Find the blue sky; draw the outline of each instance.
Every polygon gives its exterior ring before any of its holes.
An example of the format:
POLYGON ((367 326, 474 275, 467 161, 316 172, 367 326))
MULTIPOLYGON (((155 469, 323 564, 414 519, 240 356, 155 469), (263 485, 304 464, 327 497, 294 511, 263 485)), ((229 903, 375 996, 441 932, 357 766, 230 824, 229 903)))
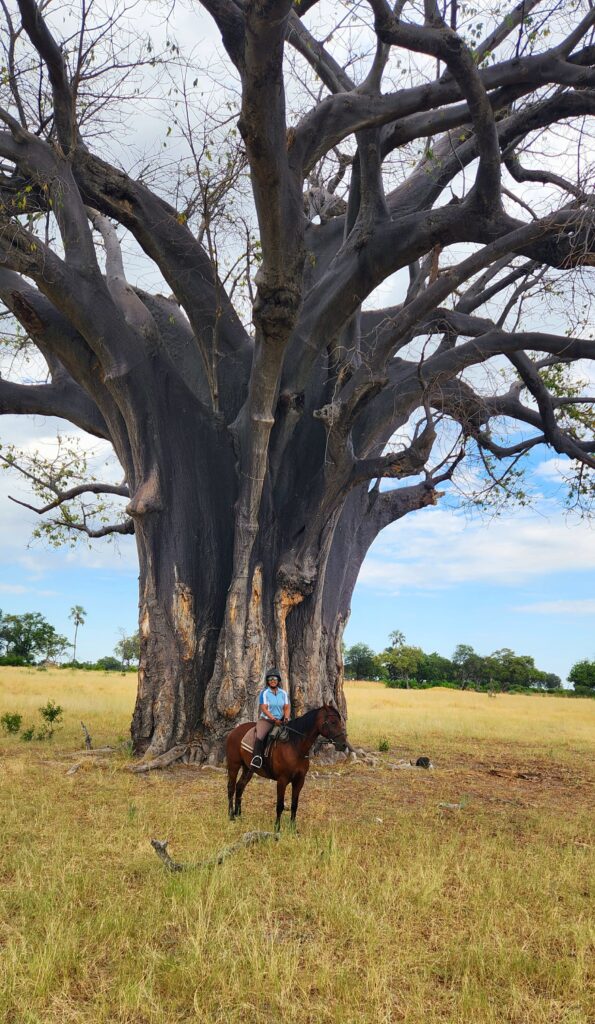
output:
MULTIPOLYGON (((345 638, 348 645, 361 640, 378 650, 386 645, 390 630, 401 629, 409 642, 450 656, 458 642, 468 643, 484 654, 504 646, 532 655, 539 667, 565 677, 575 659, 595 656, 595 531, 588 521, 567 516, 559 499, 559 461, 545 451, 533 461, 534 507, 492 518, 457 511, 451 502, 412 514, 383 532, 370 550, 360 577, 345 638)), ((0 607, 5 612, 41 611, 61 633, 72 635, 68 614, 72 604, 82 604, 88 613, 86 624, 79 630, 78 651, 81 658, 95 658, 112 652, 121 628, 131 633, 136 627, 138 572, 133 538, 122 538, 116 545, 103 541, 69 550, 29 543, 36 516, 8 500, 8 494, 26 495, 19 481, 7 473, 0 473, 0 607)), ((2 438, 12 437, 21 444, 43 446, 56 430, 50 421, 2 417, 2 438)))

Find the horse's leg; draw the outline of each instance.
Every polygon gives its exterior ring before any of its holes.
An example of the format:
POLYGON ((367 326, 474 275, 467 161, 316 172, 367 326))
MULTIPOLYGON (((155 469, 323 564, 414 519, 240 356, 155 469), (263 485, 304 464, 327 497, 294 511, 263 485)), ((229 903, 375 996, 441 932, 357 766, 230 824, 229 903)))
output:
POLYGON ((284 798, 287 785, 287 780, 284 776, 277 780, 277 795, 276 814, 275 831, 279 833, 281 824, 281 818, 284 808, 284 798))
POLYGON ((242 767, 242 772, 236 786, 235 793, 235 804, 234 817, 241 817, 241 803, 243 792, 253 775, 253 772, 244 763, 242 767))
POLYGON ((238 772, 240 766, 237 762, 233 761, 228 756, 228 784, 227 788, 228 798, 228 813, 230 820, 234 820, 234 808, 233 803, 236 786, 236 780, 238 772))
POLYGON ((305 775, 302 774, 295 777, 292 781, 292 790, 291 813, 290 823, 291 827, 295 829, 295 821, 297 813, 299 798, 300 793, 303 787, 305 780, 305 775))

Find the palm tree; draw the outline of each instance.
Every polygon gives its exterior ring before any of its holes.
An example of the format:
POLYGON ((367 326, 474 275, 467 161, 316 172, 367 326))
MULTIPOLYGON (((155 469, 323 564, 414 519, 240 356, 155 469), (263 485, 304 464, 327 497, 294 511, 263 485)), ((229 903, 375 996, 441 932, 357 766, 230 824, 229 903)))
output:
POLYGON ((75 629, 73 647, 73 662, 76 662, 76 648, 78 627, 85 623, 86 610, 81 605, 74 605, 71 609, 69 617, 74 623, 75 629))
POLYGON ((403 632, 399 630, 394 630, 389 634, 389 638, 391 642, 393 647, 398 647, 402 646, 405 642, 405 636, 403 632))

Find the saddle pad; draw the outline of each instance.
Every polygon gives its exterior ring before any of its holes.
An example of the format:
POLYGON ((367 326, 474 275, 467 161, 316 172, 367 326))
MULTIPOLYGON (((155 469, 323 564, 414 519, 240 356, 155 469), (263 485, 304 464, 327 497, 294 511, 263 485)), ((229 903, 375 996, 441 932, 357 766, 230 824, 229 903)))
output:
MULTIPOLYGON (((254 745, 256 737, 256 727, 252 726, 247 732, 242 739, 240 747, 248 753, 253 753, 254 745)), ((274 727, 269 733, 266 738, 264 752, 265 760, 269 757, 273 745, 279 737, 281 731, 278 727, 274 727)))
POLYGON ((248 752, 251 753, 253 752, 256 735, 256 727, 254 726, 248 730, 244 736, 241 741, 241 747, 248 752))

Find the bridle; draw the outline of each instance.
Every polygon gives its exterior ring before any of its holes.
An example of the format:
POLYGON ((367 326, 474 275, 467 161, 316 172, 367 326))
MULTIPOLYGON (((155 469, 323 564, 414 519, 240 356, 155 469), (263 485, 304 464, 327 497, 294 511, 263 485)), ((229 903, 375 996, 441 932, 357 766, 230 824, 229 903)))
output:
MULTIPOLYGON (((343 730, 339 733, 331 734, 328 728, 331 723, 329 720, 329 712, 327 709, 325 719, 320 730, 320 734, 337 748, 337 741, 339 741, 347 747, 347 739, 345 731, 343 730)), ((330 709, 333 716, 337 716, 339 725, 342 725, 342 719, 338 711, 334 709, 330 709)))
MULTIPOLYGON (((344 744, 346 748, 350 748, 344 728, 341 733, 332 735, 328 728, 331 724, 329 720, 329 710, 333 717, 337 716, 339 724, 342 724, 342 719, 339 712, 335 709, 327 709, 325 719, 319 732, 325 739, 333 744, 337 749, 337 740, 344 744)), ((284 721, 278 728, 283 729, 297 736, 303 737, 302 733, 284 721)))

